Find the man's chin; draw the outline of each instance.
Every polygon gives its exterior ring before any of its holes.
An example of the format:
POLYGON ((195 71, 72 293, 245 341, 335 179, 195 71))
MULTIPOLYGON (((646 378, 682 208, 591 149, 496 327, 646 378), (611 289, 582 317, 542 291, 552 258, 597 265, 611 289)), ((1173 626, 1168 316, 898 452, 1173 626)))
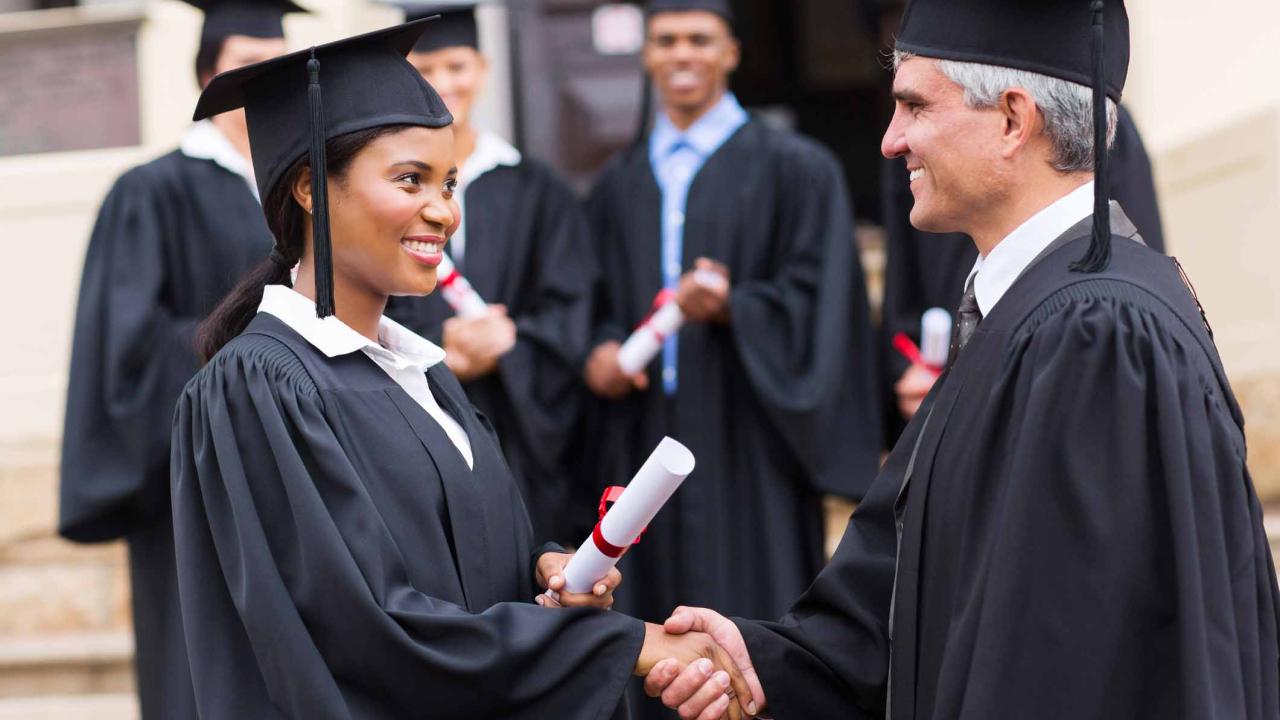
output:
POLYGON ((930 211, 929 207, 922 207, 921 203, 917 201, 910 212, 909 219, 912 226, 922 232, 941 234, 956 232, 961 232, 957 228, 957 224, 954 220, 943 217, 938 213, 930 211))

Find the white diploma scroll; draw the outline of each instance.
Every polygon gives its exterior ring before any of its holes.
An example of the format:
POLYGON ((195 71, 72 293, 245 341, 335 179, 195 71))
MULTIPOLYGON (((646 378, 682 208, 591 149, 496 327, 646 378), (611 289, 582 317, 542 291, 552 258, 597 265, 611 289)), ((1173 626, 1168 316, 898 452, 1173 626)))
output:
POLYGON ((442 296, 457 315, 463 318, 471 318, 483 316, 489 312, 488 306, 483 299, 474 289, 466 278, 459 272, 448 254, 443 254, 443 259, 437 269, 438 283, 442 296))
POLYGON ((922 315, 921 336, 921 356, 925 364, 936 369, 945 368, 947 363, 952 329, 952 319, 950 313, 942 308, 935 307, 928 310, 922 315))
POLYGON ((573 556, 565 568, 565 590, 576 593, 588 593, 615 566, 625 549, 633 543, 695 467, 695 457, 685 446, 670 437, 665 437, 636 474, 618 499, 573 556))
MULTIPOLYGON (((675 292, 664 289, 655 301, 655 309, 636 329, 628 338, 619 351, 618 362, 623 372, 629 376, 642 372, 661 350, 666 339, 676 333, 686 320, 675 299, 675 292)), ((694 272, 694 279, 702 286, 717 290, 727 288, 728 284, 724 276, 714 271, 700 270, 694 272)))
POLYGON ((674 293, 668 293, 669 297, 633 332, 620 349, 618 355, 619 365, 625 374, 632 375, 643 371, 660 351, 666 338, 677 332, 684 323, 684 316, 675 300, 674 293))

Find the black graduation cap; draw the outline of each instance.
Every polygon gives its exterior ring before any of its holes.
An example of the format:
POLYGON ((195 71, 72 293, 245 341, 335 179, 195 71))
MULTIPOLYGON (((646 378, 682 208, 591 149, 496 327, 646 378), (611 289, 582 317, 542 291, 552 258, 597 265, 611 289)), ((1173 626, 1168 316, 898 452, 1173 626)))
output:
POLYGON ((904 13, 896 45, 898 50, 925 57, 987 64, 1035 72, 1093 88, 1095 135, 1095 204, 1093 238, 1088 255, 1073 268, 1094 273, 1107 267, 1110 253, 1110 219, 1108 192, 1106 96, 1119 104, 1127 75, 1130 55, 1129 22, 1124 0, 993 0, 910 0, 904 13))
POLYGON ((714 13, 721 16, 727 22, 732 25, 734 19, 732 10, 728 0, 648 0, 645 13, 649 16, 663 12, 678 12, 705 11, 714 13))
POLYGON ((233 35, 242 35, 259 38, 284 38, 282 18, 287 13, 305 13, 309 11, 289 0, 184 0, 202 11, 205 16, 201 37, 204 42, 219 41, 233 35))
POLYGON ((293 163, 308 152, 312 175, 313 210, 312 215, 316 258, 317 316, 333 315, 332 279, 324 149, 326 141, 345 134, 388 125, 410 125, 434 128, 449 126, 453 120, 442 99, 404 58, 428 24, 428 18, 322 45, 217 75, 200 96, 194 116, 195 121, 244 106, 254 169, 261 197, 265 199, 293 163))
POLYGON ((444 48, 461 46, 479 49, 479 34, 475 11, 478 0, 461 0, 449 3, 441 2, 427 3, 390 1, 405 10, 405 20, 410 21, 438 15, 439 19, 432 27, 432 31, 420 37, 413 49, 416 52, 430 52, 444 48))

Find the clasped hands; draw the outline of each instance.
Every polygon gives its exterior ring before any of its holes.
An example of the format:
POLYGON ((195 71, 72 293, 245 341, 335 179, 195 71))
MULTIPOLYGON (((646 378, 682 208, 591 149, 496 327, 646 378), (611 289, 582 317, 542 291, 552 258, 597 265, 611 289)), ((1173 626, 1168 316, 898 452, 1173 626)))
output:
MULTIPOLYGON (((675 299, 688 323, 714 323, 725 324, 730 322, 729 302, 731 291, 730 270, 723 264, 708 258, 697 258, 694 268, 682 276, 676 289, 675 299)), ((634 391, 646 391, 649 386, 649 378, 645 371, 629 375, 623 371, 618 361, 621 343, 611 340, 600 344, 591 352, 584 369, 584 379, 589 388, 599 397, 614 400, 624 397, 634 391)))
POLYGON ((708 609, 679 607, 662 626, 647 624, 645 641, 634 674, 645 677, 645 693, 677 711, 682 720, 709 720, 753 717, 764 708, 766 700, 759 678, 753 667, 743 638, 736 625, 722 615, 708 609))
MULTIPOLYGON (((738 628, 725 617, 708 609, 679 607, 662 626, 646 622, 644 643, 633 671, 635 675, 645 677, 645 692, 679 713, 684 720, 738 720, 756 715, 765 705, 765 695, 738 628)), ((614 604, 613 592, 621 584, 622 574, 615 568, 588 593, 570 593, 565 590, 564 570, 572 554, 549 552, 540 556, 536 565, 536 581, 539 587, 555 591, 556 598, 538 595, 535 602, 545 607, 592 607, 607 610, 614 604)))
POLYGON ((457 316, 448 319, 443 323, 442 343, 446 352, 446 364, 461 381, 470 381, 494 372, 500 359, 516 345, 517 329, 505 305, 489 305, 489 313, 478 317, 468 318, 457 316))

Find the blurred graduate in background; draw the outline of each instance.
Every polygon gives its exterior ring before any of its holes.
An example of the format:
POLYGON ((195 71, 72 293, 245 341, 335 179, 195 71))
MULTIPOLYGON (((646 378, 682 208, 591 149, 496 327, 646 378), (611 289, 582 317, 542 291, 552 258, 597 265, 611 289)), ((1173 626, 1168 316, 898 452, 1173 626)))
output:
POLYGON ((487 315, 459 317, 439 293, 423 297, 392 298, 386 314, 412 330, 440 343, 448 353, 445 361, 462 382, 470 400, 493 422, 539 536, 565 542, 581 541, 568 528, 584 523, 565 507, 586 507, 569 494, 568 467, 571 437, 578 426, 583 395, 579 379, 588 344, 590 316, 590 281, 585 223, 571 188, 546 165, 526 156, 497 134, 472 122, 474 109, 486 86, 489 62, 480 49, 475 1, 448 4, 402 3, 408 20, 440 15, 411 51, 408 60, 440 94, 452 113, 459 178, 455 196, 463 212, 462 222, 446 249, 459 271, 490 305, 487 315))
MULTIPOLYGON (((185 134, 178 149, 125 173, 114 185, 100 211, 87 251, 76 315, 62 452, 59 533, 76 542, 97 542, 125 538, 129 546, 138 689, 144 718, 187 718, 195 714, 178 609, 169 492, 169 449, 174 405, 182 388, 199 367, 193 344, 195 327, 271 245, 272 239, 262 216, 253 175, 244 112, 234 111, 196 123, 185 134)), ((202 88, 215 74, 284 54, 283 15, 304 10, 288 0, 190 0, 205 13, 195 67, 202 88)))

